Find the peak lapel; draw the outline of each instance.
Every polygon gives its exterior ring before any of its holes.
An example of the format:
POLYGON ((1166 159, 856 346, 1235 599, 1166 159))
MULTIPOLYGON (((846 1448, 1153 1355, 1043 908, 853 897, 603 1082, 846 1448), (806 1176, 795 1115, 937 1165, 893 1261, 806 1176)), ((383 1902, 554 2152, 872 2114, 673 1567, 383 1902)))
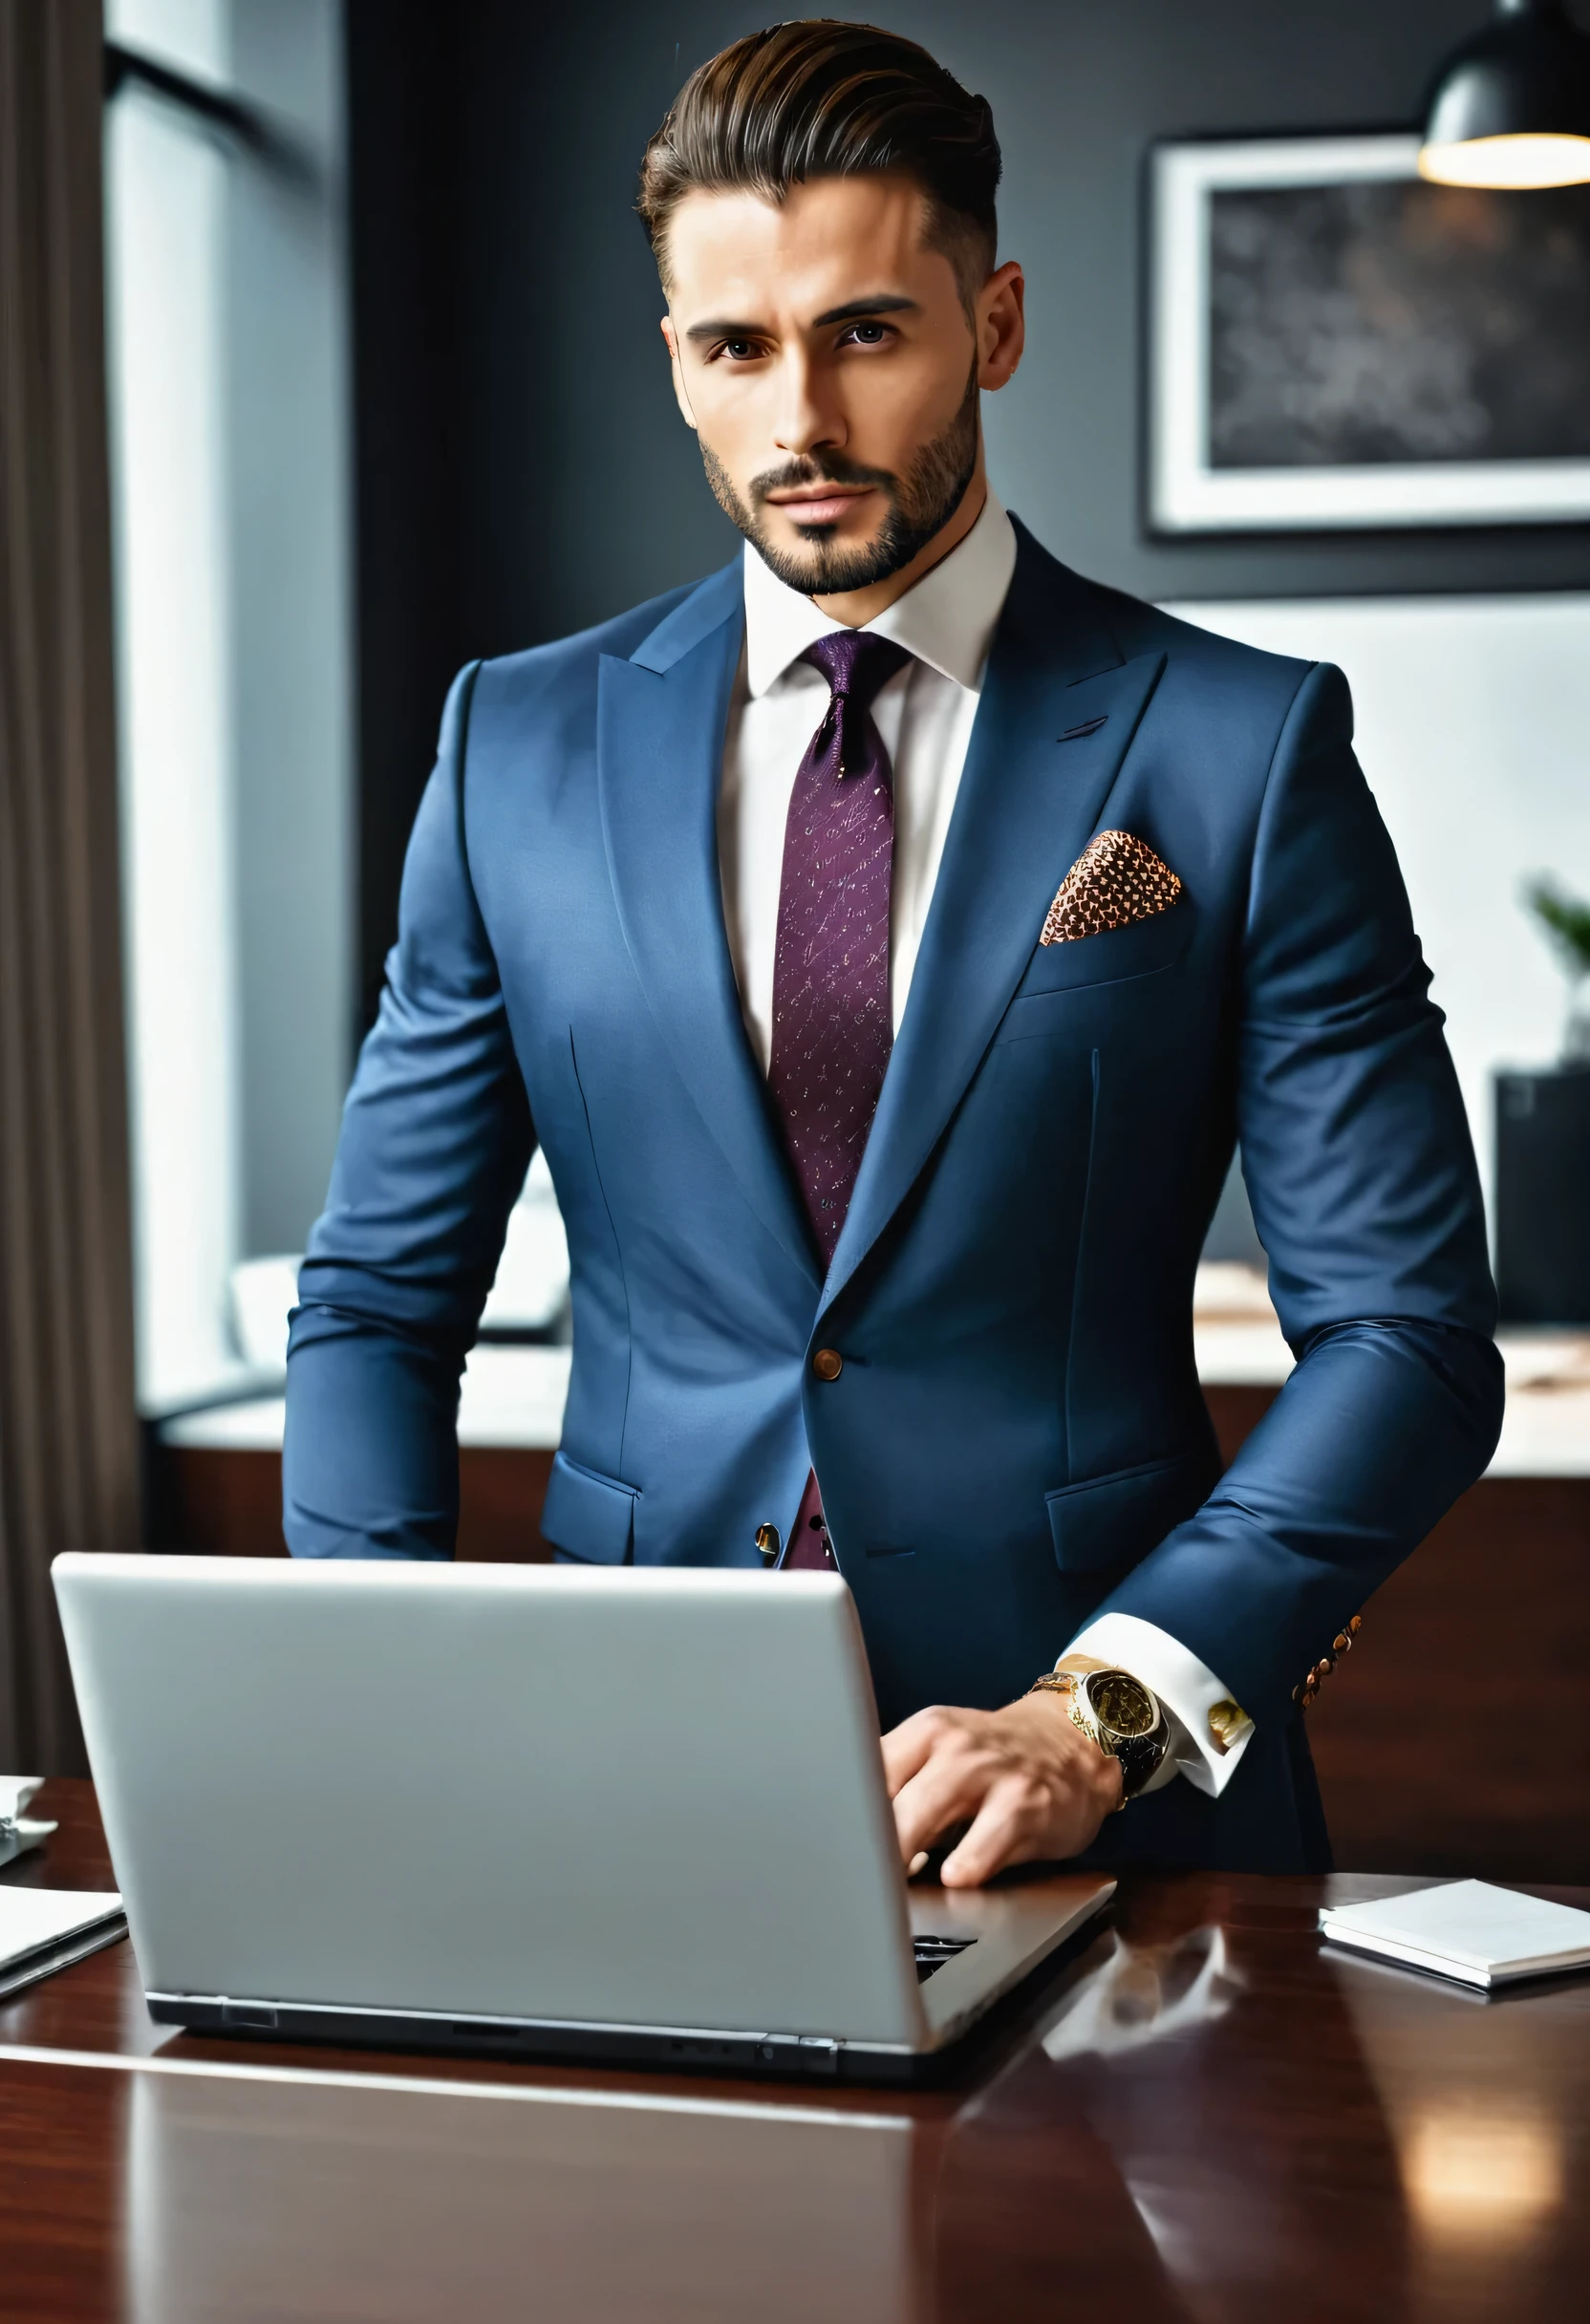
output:
POLYGON ((1165 659, 1157 655, 1124 662, 1085 585, 1021 531, 1018 567, 990 656, 981 700, 904 1016, 845 1226, 823 1293, 829 1305, 882 1231, 922 1169, 970 1083, 1030 958, 1058 884, 1091 836, 1165 659))
POLYGON ((658 1028, 698 1109, 739 1178, 753 1208, 815 1287, 819 1270, 745 1032, 723 923, 715 814, 726 720, 742 632, 741 580, 739 560, 678 605, 628 660, 603 656, 599 675, 597 754, 604 838, 622 932, 658 1028))

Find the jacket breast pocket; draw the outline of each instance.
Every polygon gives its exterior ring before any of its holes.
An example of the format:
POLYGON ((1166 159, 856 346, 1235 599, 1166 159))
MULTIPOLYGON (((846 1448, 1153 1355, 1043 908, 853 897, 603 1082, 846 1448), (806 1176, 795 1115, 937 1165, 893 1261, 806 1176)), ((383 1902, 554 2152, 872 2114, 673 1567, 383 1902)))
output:
POLYGON ((1128 988, 1135 982, 1151 991, 1149 980, 1177 966, 1191 941, 1192 915, 1181 905, 1145 921, 1039 950, 1010 1004, 995 1039, 997 1044, 1055 1032, 1065 1024, 1067 1005, 1076 995, 1110 987, 1128 988))
POLYGON ((1153 975, 1177 964, 1189 947, 1195 915, 1185 900, 1161 913, 1128 925, 1049 946, 1038 946, 1013 1000, 999 1038, 1019 1034, 1026 1003, 1097 985, 1153 975))
POLYGON ((554 1456, 540 1525, 544 1539, 582 1561, 619 1564, 632 1561, 635 1488, 577 1464, 560 1450, 554 1456))
POLYGON ((1065 1573, 1098 1573, 1133 1566, 1200 1505, 1214 1482, 1205 1452, 1189 1452, 1071 1484, 1045 1496, 1057 1564, 1065 1573))

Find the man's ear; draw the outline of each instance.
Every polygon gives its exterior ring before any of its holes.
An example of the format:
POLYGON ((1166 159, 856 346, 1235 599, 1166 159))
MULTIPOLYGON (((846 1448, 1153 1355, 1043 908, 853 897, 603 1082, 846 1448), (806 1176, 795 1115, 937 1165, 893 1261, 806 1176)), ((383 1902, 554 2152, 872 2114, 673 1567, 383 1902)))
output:
POLYGON ((665 315, 660 322, 660 329, 669 352, 672 377, 677 402, 685 422, 694 432, 697 428, 697 422, 689 401, 681 367, 677 336, 671 317, 665 315))
POLYGON ((978 385, 994 392, 1007 384, 1017 368, 1024 348, 1024 278, 1019 263, 1010 260, 989 276, 976 299, 976 323, 978 361, 978 385))

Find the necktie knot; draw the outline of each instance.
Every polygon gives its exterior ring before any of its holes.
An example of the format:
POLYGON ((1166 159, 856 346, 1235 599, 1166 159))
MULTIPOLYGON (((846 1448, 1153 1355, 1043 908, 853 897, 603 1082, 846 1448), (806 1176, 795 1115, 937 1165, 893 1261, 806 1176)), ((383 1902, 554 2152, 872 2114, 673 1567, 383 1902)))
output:
POLYGON ((826 757, 837 746, 836 771, 842 775, 857 764, 864 754, 862 738, 872 705, 885 683, 912 658, 908 650, 897 642, 869 631, 847 629, 834 632, 815 641, 802 656, 826 676, 831 690, 829 709, 819 737, 826 757))

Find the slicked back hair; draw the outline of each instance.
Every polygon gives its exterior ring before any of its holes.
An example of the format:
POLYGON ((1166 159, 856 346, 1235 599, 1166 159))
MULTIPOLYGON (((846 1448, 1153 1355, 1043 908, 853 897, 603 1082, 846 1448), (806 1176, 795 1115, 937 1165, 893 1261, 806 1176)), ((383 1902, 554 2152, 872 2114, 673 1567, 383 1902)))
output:
POLYGON ((899 171, 916 180, 928 199, 927 240, 952 260, 966 306, 996 264, 996 195, 1002 162, 988 102, 969 93, 919 45, 870 26, 824 18, 780 24, 735 42, 693 73, 645 150, 636 206, 668 289, 668 224, 677 204, 691 191, 749 191, 781 203, 793 185, 827 177, 899 171))

